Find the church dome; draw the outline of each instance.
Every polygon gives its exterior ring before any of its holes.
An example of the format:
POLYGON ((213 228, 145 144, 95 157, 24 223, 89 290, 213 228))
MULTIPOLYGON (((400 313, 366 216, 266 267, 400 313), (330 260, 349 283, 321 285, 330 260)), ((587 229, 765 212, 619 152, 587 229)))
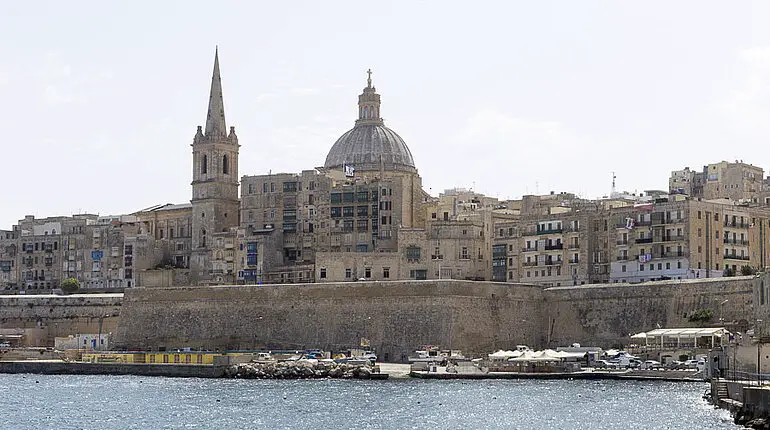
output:
POLYGON ((390 171, 396 170, 400 171, 417 172, 411 152, 405 142, 397 133, 385 126, 380 114, 380 96, 371 84, 371 71, 369 71, 368 85, 359 96, 359 118, 352 129, 343 134, 332 147, 327 155, 324 167, 330 169, 341 169, 348 165, 358 171, 376 171, 382 169, 390 171))

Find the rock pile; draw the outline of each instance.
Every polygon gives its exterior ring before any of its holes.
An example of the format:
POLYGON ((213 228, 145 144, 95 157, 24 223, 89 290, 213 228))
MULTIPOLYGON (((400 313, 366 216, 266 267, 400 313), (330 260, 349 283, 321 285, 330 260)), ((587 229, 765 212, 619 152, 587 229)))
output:
POLYGON ((325 378, 348 379, 370 379, 373 370, 371 366, 364 364, 354 364, 327 362, 299 361, 292 362, 242 363, 230 366, 225 371, 225 377, 232 378, 255 379, 314 379, 325 378))

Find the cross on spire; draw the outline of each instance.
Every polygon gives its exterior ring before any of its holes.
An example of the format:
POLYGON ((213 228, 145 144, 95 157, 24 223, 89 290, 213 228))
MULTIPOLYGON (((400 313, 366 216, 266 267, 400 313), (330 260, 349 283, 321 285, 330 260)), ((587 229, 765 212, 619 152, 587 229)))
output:
POLYGON ((367 72, 368 76, 367 83, 367 88, 371 88, 372 86, 372 82, 371 77, 372 73, 371 69, 368 69, 367 72))

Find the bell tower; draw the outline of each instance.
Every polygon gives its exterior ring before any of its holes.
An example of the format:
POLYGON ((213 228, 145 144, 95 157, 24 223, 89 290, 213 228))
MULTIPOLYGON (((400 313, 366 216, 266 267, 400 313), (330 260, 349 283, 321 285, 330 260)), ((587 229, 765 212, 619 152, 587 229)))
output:
POLYGON ((239 182, 238 173, 239 142, 234 127, 226 128, 220 71, 217 48, 215 52, 214 64, 205 129, 199 125, 192 144, 193 157, 192 206, 192 248, 190 266, 193 278, 198 280, 206 278, 210 270, 212 234, 226 232, 239 225, 239 212, 240 205, 238 195, 239 182))

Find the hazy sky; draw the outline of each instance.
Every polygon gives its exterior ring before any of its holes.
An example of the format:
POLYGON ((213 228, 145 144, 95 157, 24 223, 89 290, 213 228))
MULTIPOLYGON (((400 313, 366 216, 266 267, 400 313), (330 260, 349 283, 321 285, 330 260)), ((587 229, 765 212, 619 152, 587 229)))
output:
POLYGON ((629 2, 613 1, 357 1, 232 2, 228 1, 36 2, 3 2, 0 11, 0 159, 5 179, 0 196, 0 229, 6 229, 28 213, 39 217, 79 213, 122 214, 160 203, 190 201, 191 144, 197 125, 204 125, 215 45, 219 47, 227 123, 235 126, 240 139, 240 175, 295 172, 323 165, 328 148, 352 125, 357 115, 357 99, 371 67, 386 125, 398 132, 409 145, 425 186, 433 195, 457 185, 505 199, 554 189, 594 197, 609 193, 613 170, 620 190, 666 189, 669 171, 737 158, 770 169, 770 2, 662 1, 629 2))

